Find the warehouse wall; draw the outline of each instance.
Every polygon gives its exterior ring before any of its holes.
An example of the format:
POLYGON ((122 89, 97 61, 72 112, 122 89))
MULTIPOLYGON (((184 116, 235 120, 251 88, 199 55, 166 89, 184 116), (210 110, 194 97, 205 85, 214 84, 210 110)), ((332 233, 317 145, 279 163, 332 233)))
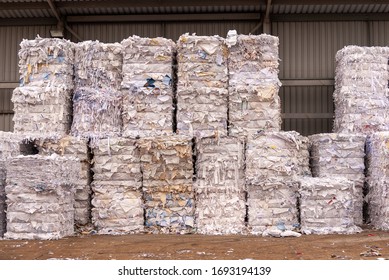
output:
MULTIPOLYGON (((273 22, 271 26, 272 34, 280 37, 280 77, 284 83, 280 91, 283 114, 283 130, 296 130, 305 135, 331 131, 333 110, 332 94, 334 89, 333 81, 335 69, 335 53, 344 46, 352 44, 368 46, 372 45, 389 46, 389 22, 383 21, 368 22, 364 21, 330 21, 316 22, 309 21, 305 22, 273 22)), ((223 22, 173 22, 94 24, 80 24, 71 26, 84 40, 95 39, 105 42, 116 42, 134 34, 150 37, 161 36, 176 40, 182 34, 187 32, 202 35, 211 35, 218 34, 224 37, 229 29, 236 29, 240 33, 247 34, 256 26, 257 22, 251 21, 227 21, 223 22)), ((0 27, 0 130, 12 130, 11 114, 12 104, 7 101, 11 95, 11 90, 2 88, 1 83, 18 81, 17 60, 17 51, 22 38, 33 39, 38 33, 42 37, 49 36, 49 31, 53 26, 19 26, 17 27, 0 27)), ((70 35, 71 40, 76 41, 70 35)))

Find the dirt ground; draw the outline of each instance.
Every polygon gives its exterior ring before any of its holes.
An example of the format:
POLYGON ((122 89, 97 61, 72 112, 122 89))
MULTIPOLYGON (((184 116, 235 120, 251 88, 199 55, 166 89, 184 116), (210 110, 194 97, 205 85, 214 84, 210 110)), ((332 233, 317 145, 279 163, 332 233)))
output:
POLYGON ((389 260, 389 232, 366 229, 361 233, 350 235, 304 235, 300 237, 277 238, 271 237, 245 236, 165 235, 140 234, 119 236, 97 235, 81 235, 50 241, 28 240, 0 240, 0 260, 36 260, 57 259, 104 260, 112 259, 123 260, 133 259, 166 260, 174 259, 181 260, 210 260, 214 259, 221 260, 247 259, 290 260, 319 260, 342 259, 362 260, 383 258, 389 260))

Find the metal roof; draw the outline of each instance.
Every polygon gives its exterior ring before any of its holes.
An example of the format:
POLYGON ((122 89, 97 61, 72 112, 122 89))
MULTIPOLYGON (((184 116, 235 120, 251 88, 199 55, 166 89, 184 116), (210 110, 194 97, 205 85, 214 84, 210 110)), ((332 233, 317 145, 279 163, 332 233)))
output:
MULTIPOLYGON (((246 12, 249 19, 259 18, 265 11, 267 3, 271 2, 270 15, 317 14, 382 14, 389 13, 389 1, 382 1, 378 0, 374 1, 348 0, 316 0, 306 1, 300 0, 296 1, 276 0, 270 1, 264 0, 200 0, 196 1, 192 0, 131 0, 127 1, 121 0, 0 0, 0 21, 4 22, 7 19, 55 19, 55 14, 49 4, 52 1, 56 9, 61 16, 66 18, 76 16, 73 20, 80 20, 80 16, 85 16, 85 21, 89 20, 98 20, 98 16, 165 15, 176 15, 195 14, 208 15, 208 19, 213 20, 212 16, 218 14, 239 15, 244 21, 246 12), (93 18, 88 18, 88 16, 96 16, 93 18)), ((107 21, 109 20, 106 16, 103 20, 107 21)), ((185 21, 185 16, 181 18, 185 21)))

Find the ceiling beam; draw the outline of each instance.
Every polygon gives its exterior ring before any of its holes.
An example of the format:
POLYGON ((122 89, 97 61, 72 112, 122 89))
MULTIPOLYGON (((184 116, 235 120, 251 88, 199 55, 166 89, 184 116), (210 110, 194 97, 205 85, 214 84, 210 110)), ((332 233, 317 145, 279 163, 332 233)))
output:
POLYGON ((389 13, 362 13, 330 14, 331 13, 325 14, 319 14, 313 13, 311 14, 272 14, 270 17, 272 22, 278 21, 279 22, 286 22, 290 21, 294 22, 315 21, 389 21, 389 13))
POLYGON ((57 25, 57 20, 54 16, 49 18, 0 18, 0 26, 24 26, 43 25, 57 25))
POLYGON ((208 21, 231 20, 258 20, 261 16, 257 13, 212 13, 208 14, 162 14, 154 15, 156 14, 142 15, 108 15, 86 16, 67 16, 67 23, 86 23, 97 22, 101 23, 112 22, 143 22, 162 21, 166 22, 177 21, 208 21))
POLYGON ((7 3, 1 2, 0 5, 0 10, 26 10, 45 9, 50 9, 50 8, 47 2, 5 2, 7 3))
POLYGON ((389 4, 389 0, 292 0, 294 1, 286 0, 273 0, 273 4, 276 5, 282 4, 283 5, 348 5, 365 4, 363 5, 370 4, 389 4))

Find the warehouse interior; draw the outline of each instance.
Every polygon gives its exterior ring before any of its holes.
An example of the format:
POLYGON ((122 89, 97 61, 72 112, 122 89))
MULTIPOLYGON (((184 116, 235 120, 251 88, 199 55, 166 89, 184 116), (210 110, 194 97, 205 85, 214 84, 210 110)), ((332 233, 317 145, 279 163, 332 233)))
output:
POLYGON ((13 111, 11 99, 13 89, 18 86, 18 55, 19 45, 22 39, 34 39, 38 34, 42 37, 61 36, 75 42, 87 40, 98 40, 102 42, 118 42, 134 34, 143 37, 155 37, 160 36, 176 40, 184 33, 203 35, 218 35, 226 37, 228 30, 235 29, 240 34, 257 34, 266 33, 279 37, 280 43, 279 47, 280 57, 279 77, 282 83, 280 93, 282 108, 282 130, 294 130, 304 135, 332 131, 334 110, 332 94, 334 90, 335 56, 337 51, 348 45, 369 46, 387 46, 389 42, 389 1, 325 0, 302 1, 268 0, 179 1, 175 0, 164 1, 154 0, 133 1, 107 0, 7 0, 0 3, 0 131, 13 131, 13 111))

